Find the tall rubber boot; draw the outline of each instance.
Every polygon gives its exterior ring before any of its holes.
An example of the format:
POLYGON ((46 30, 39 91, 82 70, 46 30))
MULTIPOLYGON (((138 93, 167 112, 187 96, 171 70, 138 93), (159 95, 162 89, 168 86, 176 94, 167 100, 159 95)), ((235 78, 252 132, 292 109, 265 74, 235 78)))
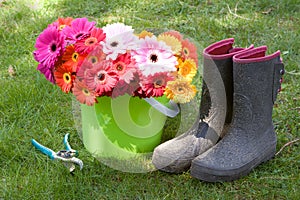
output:
POLYGON ((276 134, 274 130, 272 119, 272 113, 273 105, 280 87, 281 79, 284 72, 284 67, 280 58, 280 50, 270 55, 265 55, 267 48, 266 46, 261 46, 236 55, 233 58, 233 81, 234 85, 233 106, 233 116, 231 126, 226 136, 212 148, 200 155, 192 161, 191 170, 192 177, 209 182, 224 181, 230 181, 235 180, 249 173, 254 168, 261 163, 270 159, 274 156, 276 148, 276 134))
POLYGON ((193 159, 213 146, 219 139, 223 130, 224 124, 230 124, 231 120, 232 108, 232 58, 237 52, 246 51, 244 48, 233 48, 234 38, 230 38, 215 43, 204 49, 203 54, 204 58, 203 77, 203 84, 199 118, 194 126, 187 132, 160 145, 153 150, 152 162, 156 168, 160 170, 172 173, 181 173, 189 168, 193 159))

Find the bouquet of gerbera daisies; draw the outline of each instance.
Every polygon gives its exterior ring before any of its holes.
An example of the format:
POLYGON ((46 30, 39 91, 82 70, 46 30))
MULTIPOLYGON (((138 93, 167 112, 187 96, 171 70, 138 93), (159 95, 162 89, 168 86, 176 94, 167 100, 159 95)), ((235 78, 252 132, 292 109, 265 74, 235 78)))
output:
POLYGON ((35 60, 39 63, 37 69, 51 82, 59 86, 63 92, 67 93, 72 92, 80 103, 91 105, 97 102, 97 97, 105 96, 109 96, 113 98, 126 94, 143 98, 158 97, 163 95, 177 103, 185 103, 190 101, 196 94, 196 87, 191 82, 197 71, 197 50, 194 44, 187 40, 177 31, 170 31, 164 32, 157 36, 150 32, 146 31, 135 33, 132 27, 119 23, 109 24, 102 28, 95 27, 96 22, 90 22, 85 18, 60 18, 48 26, 38 37, 36 41, 34 55, 35 60))

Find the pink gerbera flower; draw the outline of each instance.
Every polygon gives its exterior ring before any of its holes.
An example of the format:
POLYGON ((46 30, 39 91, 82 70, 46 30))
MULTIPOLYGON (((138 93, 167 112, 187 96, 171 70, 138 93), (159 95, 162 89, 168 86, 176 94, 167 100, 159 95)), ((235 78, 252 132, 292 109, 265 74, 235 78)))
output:
POLYGON ((100 96, 107 92, 111 91, 116 84, 118 80, 118 76, 116 72, 113 70, 112 63, 108 61, 103 61, 94 66, 94 68, 87 71, 85 80, 86 80, 87 85, 91 90, 95 90, 99 96, 100 96))
POLYGON ((121 23, 114 23, 103 27, 103 30, 106 34, 106 41, 101 43, 103 46, 103 52, 107 54, 107 59, 110 59, 115 60, 119 54, 125 54, 127 50, 131 50, 136 48, 138 37, 133 33, 134 31, 131 26, 127 26, 121 23))
POLYGON ((84 60, 81 64, 76 74, 76 77, 80 80, 81 80, 85 79, 87 75, 87 71, 92 69, 93 68, 93 64, 87 60, 84 60))
POLYGON ((132 55, 135 59, 137 63, 139 68, 144 76, 152 75, 159 72, 167 72, 176 71, 177 60, 175 56, 174 56, 172 52, 171 47, 167 46, 163 41, 157 41, 156 37, 154 36, 150 37, 146 36, 145 39, 140 39, 137 50, 132 51, 132 55))
POLYGON ((94 50, 90 52, 86 58, 86 61, 92 63, 90 64, 95 65, 100 62, 104 60, 106 60, 106 55, 102 50, 102 46, 97 46, 93 49, 94 50))
POLYGON ((73 44, 77 41, 85 38, 89 36, 90 34, 90 32, 94 27, 96 23, 97 22, 89 22, 87 18, 76 18, 78 19, 74 19, 71 23, 71 26, 67 26, 63 29, 62 30, 63 34, 65 35, 67 40, 72 44, 73 44))
MULTIPOLYGON (((113 98, 126 94, 128 94, 132 96, 136 96, 135 94, 137 91, 141 91, 140 82, 140 75, 137 71, 133 73, 133 76, 129 83, 128 83, 123 80, 119 80, 113 90, 112 95, 113 98)), ((136 95, 138 96, 140 95, 136 95)))
POLYGON ((120 55, 118 56, 116 60, 113 61, 113 66, 114 70, 118 73, 120 80, 124 80, 128 84, 133 77, 133 73, 137 71, 137 68, 135 60, 133 59, 129 53, 124 53, 126 54, 120 55))
POLYGON ((72 91, 76 98, 80 103, 85 104, 89 106, 91 106, 95 104, 93 103, 97 103, 96 94, 93 90, 90 90, 87 86, 84 81, 80 81, 79 79, 75 79, 74 84, 74 88, 73 86, 72 91))
POLYGON ((112 93, 111 97, 114 98, 119 97, 117 96, 121 96, 127 93, 129 92, 127 92, 129 88, 129 84, 128 84, 123 80, 119 80, 115 86, 112 92, 112 93))
POLYGON ((83 53, 87 53, 87 54, 91 52, 91 51, 101 44, 99 43, 105 39, 105 34, 101 28, 93 28, 89 36, 76 42, 75 44, 75 48, 78 52, 83 53))
POLYGON ((149 75, 148 77, 144 77, 143 81, 142 82, 142 89, 145 93, 147 97, 158 97, 163 95, 165 87, 166 87, 168 81, 170 81, 174 79, 170 74, 171 73, 163 72, 159 72, 161 73, 156 73, 153 75, 149 75))
POLYGON ((58 31, 56 26, 50 25, 39 35, 36 41, 35 47, 36 49, 34 52, 34 57, 36 61, 40 63, 45 67, 51 70, 52 71, 56 62, 57 61, 58 61, 59 56, 61 56, 64 50, 65 44, 64 36, 58 31))

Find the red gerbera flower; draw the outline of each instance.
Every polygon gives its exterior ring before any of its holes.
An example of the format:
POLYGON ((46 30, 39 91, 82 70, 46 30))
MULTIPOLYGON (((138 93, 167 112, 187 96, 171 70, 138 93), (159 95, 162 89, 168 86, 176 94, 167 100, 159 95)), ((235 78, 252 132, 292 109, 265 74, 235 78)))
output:
POLYGON ((155 73, 154 75, 150 75, 144 78, 142 82, 142 89, 145 93, 147 97, 158 97, 163 95, 165 87, 166 87, 168 81, 170 81, 174 79, 170 74, 171 73, 162 72, 158 72, 160 73, 155 73))
POLYGON ((121 80, 123 80, 127 83, 129 83, 132 78, 133 80, 133 73, 137 71, 137 68, 135 60, 131 56, 129 53, 124 53, 126 54, 119 55, 113 62, 113 67, 118 74, 120 79, 121 80))
POLYGON ((95 105, 93 104, 96 103, 97 103, 96 94, 94 91, 90 90, 89 89, 85 83, 83 79, 83 81, 78 80, 80 79, 75 79, 74 83, 74 87, 73 87, 72 91, 76 98, 80 103, 85 104, 89 106, 95 105))
POLYGON ((104 40, 106 36, 102 29, 100 28, 93 28, 91 31, 89 36, 76 42, 75 45, 76 51, 80 52, 81 53, 89 53, 96 47, 100 45, 100 42, 104 40))
POLYGON ((103 61, 94 66, 94 68, 87 71, 85 80, 87 85, 91 90, 95 90, 98 95, 100 96, 107 92, 111 91, 116 84, 118 80, 118 76, 116 72, 114 71, 112 67, 112 63, 108 61, 103 61))
POLYGON ((75 78, 75 76, 73 73, 72 66, 65 63, 57 67, 57 68, 54 73, 55 78, 56 82, 57 85, 61 88, 63 92, 68 93, 71 89, 73 85, 73 82, 75 78))

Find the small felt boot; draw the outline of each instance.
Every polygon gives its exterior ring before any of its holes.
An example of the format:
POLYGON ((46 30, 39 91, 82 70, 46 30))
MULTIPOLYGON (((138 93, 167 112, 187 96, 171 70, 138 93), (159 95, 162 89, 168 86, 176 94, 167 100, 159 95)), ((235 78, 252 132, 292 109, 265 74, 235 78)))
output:
POLYGON ((284 67, 280 58, 280 50, 270 55, 265 55, 267 48, 266 46, 261 46, 233 56, 233 110, 231 126, 224 138, 213 147, 193 160, 191 166, 191 176, 201 180, 210 182, 223 181, 230 181, 235 180, 249 173, 254 168, 261 163, 270 159, 274 156, 276 148, 276 134, 273 127, 272 116, 273 105, 280 87, 281 79, 284 72, 284 67))
MULTIPOLYGON (((232 109, 232 98, 233 92, 232 71, 232 57, 239 52, 247 51, 249 49, 239 48, 233 48, 234 38, 229 38, 215 43, 204 49, 203 54, 204 58, 203 73, 203 83, 199 118, 194 126, 185 133, 181 135, 163 143, 155 148, 152 157, 152 162, 157 169, 172 173, 180 173, 189 169, 192 160, 197 156, 209 149, 217 142, 224 132, 224 123, 226 126, 231 123, 232 109)), ((250 49, 253 48, 251 45, 250 49)))

